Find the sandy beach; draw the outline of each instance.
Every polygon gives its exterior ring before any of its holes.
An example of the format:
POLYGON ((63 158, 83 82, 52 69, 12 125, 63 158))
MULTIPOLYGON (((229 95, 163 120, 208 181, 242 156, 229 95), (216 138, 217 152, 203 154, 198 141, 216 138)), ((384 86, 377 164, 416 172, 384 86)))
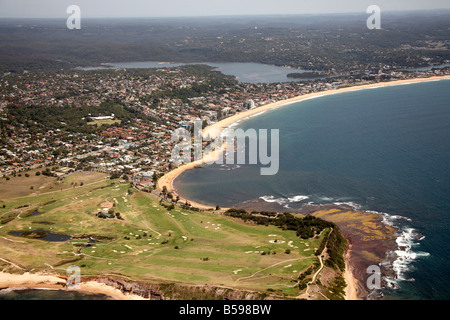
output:
POLYGON ((350 264, 351 246, 350 247, 345 254, 345 271, 343 275, 347 286, 345 289, 345 300, 362 300, 358 295, 358 290, 357 292, 358 285, 358 281, 355 277, 353 273, 353 266, 350 264))
POLYGON ((117 300, 146 300, 138 295, 126 294, 121 291, 120 290, 95 281, 81 282, 79 289, 66 289, 66 280, 57 276, 48 274, 39 273, 35 273, 13 274, 0 272, 0 289, 8 288, 13 289, 13 288, 28 289, 41 289, 64 290, 75 290, 84 293, 103 294, 111 297, 117 300))
MULTIPOLYGON (((205 137, 209 135, 212 138, 219 136, 221 131, 238 121, 262 112, 305 100, 318 97, 345 92, 373 88, 408 84, 429 81, 434 81, 446 79, 450 79, 450 75, 446 76, 440 76, 424 78, 420 78, 392 81, 360 85, 311 93, 298 96, 292 98, 271 103, 238 113, 227 118, 223 119, 204 129, 203 136, 205 137)), ((168 192, 180 197, 180 201, 189 203, 193 206, 204 210, 216 208, 214 207, 198 203, 182 197, 176 191, 173 186, 173 182, 179 175, 185 171, 214 160, 218 157, 213 153, 205 155, 203 159, 201 160, 182 165, 167 173, 157 181, 157 189, 162 190, 163 186, 166 186, 168 192)), ((222 146, 222 150, 226 147, 222 146)))

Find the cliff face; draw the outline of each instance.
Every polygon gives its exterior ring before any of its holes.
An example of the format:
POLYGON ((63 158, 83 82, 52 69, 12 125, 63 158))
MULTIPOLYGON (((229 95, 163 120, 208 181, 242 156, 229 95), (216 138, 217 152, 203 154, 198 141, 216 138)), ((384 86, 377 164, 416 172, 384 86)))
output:
POLYGON ((101 283, 103 283, 108 286, 116 288, 125 293, 135 294, 148 299, 153 300, 162 300, 163 298, 161 293, 158 289, 157 285, 147 283, 133 282, 129 282, 125 280, 119 279, 113 279, 105 277, 100 277, 96 278, 87 279, 87 281, 95 281, 101 283))
POLYGON ((266 294, 211 286, 193 286, 171 283, 152 283, 140 281, 128 281, 121 279, 114 279, 106 277, 87 278, 85 281, 96 281, 120 290, 123 292, 141 296, 147 299, 154 300, 239 300, 259 300, 268 298, 266 294))

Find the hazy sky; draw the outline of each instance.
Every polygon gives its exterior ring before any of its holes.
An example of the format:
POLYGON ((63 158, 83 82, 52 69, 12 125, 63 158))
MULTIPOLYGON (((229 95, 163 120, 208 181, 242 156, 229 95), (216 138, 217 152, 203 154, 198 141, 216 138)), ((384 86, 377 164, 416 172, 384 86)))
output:
POLYGON ((442 9, 450 9, 450 0, 323 0, 198 0, 0 0, 0 18, 28 17, 39 18, 64 18, 68 17, 66 10, 69 5, 79 5, 82 17, 157 17, 190 16, 237 15, 260 14, 295 14, 365 12, 369 5, 378 5, 382 11, 417 10, 442 9))

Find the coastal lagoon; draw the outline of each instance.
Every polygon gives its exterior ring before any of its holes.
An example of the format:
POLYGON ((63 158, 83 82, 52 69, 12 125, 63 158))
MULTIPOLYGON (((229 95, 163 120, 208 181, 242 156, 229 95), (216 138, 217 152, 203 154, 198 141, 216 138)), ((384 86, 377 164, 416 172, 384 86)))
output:
POLYGON ((162 62, 148 61, 146 62, 118 62, 105 64, 100 67, 95 67, 81 68, 84 70, 111 69, 124 69, 147 68, 165 68, 174 67, 191 64, 205 64, 215 68, 215 70, 227 75, 235 76, 238 81, 249 83, 271 83, 295 81, 304 81, 304 78, 289 78, 286 76, 290 73, 301 73, 310 72, 309 70, 305 70, 257 63, 217 63, 209 62, 187 63, 180 63, 162 62))
POLYGON ((378 212, 399 228, 397 243, 403 250, 397 252, 398 257, 393 266, 396 277, 389 280, 394 288, 384 291, 386 299, 450 299, 450 277, 448 273, 447 258, 450 252, 450 198, 450 80, 443 80, 352 91, 320 97, 291 104, 242 121, 237 126, 243 129, 280 129, 280 170, 276 176, 260 176, 258 165, 218 165, 204 166, 183 172, 174 182, 174 187, 182 197, 201 203, 225 207, 266 208, 289 211, 298 211, 305 204, 346 204, 360 209, 378 212))

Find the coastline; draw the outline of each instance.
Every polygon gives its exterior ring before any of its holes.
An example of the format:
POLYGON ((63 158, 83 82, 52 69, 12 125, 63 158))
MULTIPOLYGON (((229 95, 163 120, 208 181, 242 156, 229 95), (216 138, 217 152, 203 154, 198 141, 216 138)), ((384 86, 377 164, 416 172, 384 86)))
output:
MULTIPOLYGON (((387 82, 381 82, 358 85, 306 94, 260 106, 249 110, 243 111, 221 120, 205 128, 203 132, 203 136, 217 137, 226 128, 248 117, 257 115, 257 114, 280 107, 310 99, 335 94, 360 90, 399 85, 404 85, 423 82, 443 80, 450 79, 450 74, 444 76, 440 76, 391 81, 387 82)), ((156 186, 160 191, 165 185, 168 192, 180 197, 180 201, 189 203, 193 206, 205 210, 214 210, 215 207, 203 204, 183 198, 174 188, 173 183, 176 178, 185 171, 192 169, 207 162, 211 162, 217 159, 213 151, 212 153, 204 155, 203 159, 182 165, 170 171, 158 179, 156 186)), ((223 150, 226 145, 222 145, 223 150)))
MULTIPOLYGON (((343 92, 394 85, 399 85, 413 83, 450 79, 450 76, 421 78, 380 83, 349 87, 340 89, 330 90, 304 95, 266 105, 234 115, 206 128, 205 132, 212 132, 216 130, 220 131, 234 123, 249 116, 256 115, 266 110, 272 109, 303 100, 321 96, 343 92)), ((66 282, 65 278, 50 274, 42 273, 33 273, 15 274, 5 273, 0 271, 0 290, 8 288, 12 290, 17 289, 35 289, 66 290, 66 282)), ((93 280, 89 280, 85 282, 81 282, 81 288, 76 290, 81 293, 85 293, 104 294, 118 300, 130 300, 145 299, 140 296, 124 293, 118 289, 93 280)), ((362 300, 358 295, 358 286, 364 285, 355 277, 356 265, 352 263, 351 258, 355 253, 351 246, 345 254, 345 263, 346 267, 343 276, 347 285, 345 292, 345 300, 362 300)), ((186 170, 191 169, 208 161, 214 160, 215 156, 213 153, 205 156, 202 160, 181 166, 170 172, 160 179, 168 176, 167 181, 169 185, 158 182, 158 187, 166 186, 168 190, 175 193, 173 187, 173 180, 186 170), (169 179, 169 173, 172 173, 169 179)), ((206 210, 215 209, 214 207, 200 204, 187 200, 194 206, 206 210)))
MULTIPOLYGON (((212 137, 217 137, 221 131, 243 119, 273 109, 309 99, 346 92, 368 89, 399 85, 405 85, 409 84, 450 79, 450 75, 440 76, 391 81, 366 84, 347 87, 311 93, 298 96, 289 99, 283 100, 257 107, 253 109, 241 112, 217 122, 204 130, 204 137, 208 134, 212 137)), ((186 170, 189 170, 205 163, 216 159, 215 154, 207 154, 203 159, 187 164, 182 165, 167 173, 157 181, 157 187, 160 191, 166 185, 167 191, 179 196, 181 201, 190 203, 193 206, 205 210, 214 210, 214 207, 198 203, 181 197, 174 188, 173 184, 175 179, 186 170)), ((361 300, 360 292, 358 292, 358 286, 363 286, 355 275, 355 270, 356 266, 351 262, 352 250, 350 246, 345 255, 345 260, 346 268, 343 276, 347 285, 345 292, 345 300, 361 300)), ((226 148, 223 144, 222 148, 226 148)))
POLYGON ((345 270, 343 274, 344 279, 347 285, 345 289, 345 300, 363 300, 358 294, 358 281, 353 272, 354 267, 351 263, 350 261, 351 251, 351 245, 349 245, 349 247, 344 255, 345 266, 345 270))
POLYGON ((120 290, 96 281, 92 281, 80 282, 80 289, 66 289, 66 279, 53 275, 41 273, 33 273, 15 274, 0 272, 0 290, 5 289, 15 290, 32 289, 54 290, 75 291, 82 293, 101 294, 108 296, 116 300, 147 300, 138 295, 128 294, 124 293, 120 290))

